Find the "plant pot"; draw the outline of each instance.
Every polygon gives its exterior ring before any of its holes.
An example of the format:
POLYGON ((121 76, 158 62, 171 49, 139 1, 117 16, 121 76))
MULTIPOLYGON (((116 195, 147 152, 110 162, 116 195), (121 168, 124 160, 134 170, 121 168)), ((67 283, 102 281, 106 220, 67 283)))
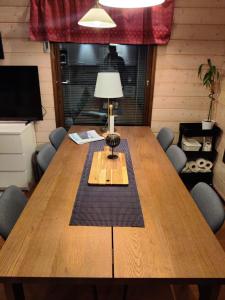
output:
POLYGON ((202 130, 211 130, 213 127, 215 123, 215 121, 211 120, 212 121, 204 120, 202 122, 202 130))

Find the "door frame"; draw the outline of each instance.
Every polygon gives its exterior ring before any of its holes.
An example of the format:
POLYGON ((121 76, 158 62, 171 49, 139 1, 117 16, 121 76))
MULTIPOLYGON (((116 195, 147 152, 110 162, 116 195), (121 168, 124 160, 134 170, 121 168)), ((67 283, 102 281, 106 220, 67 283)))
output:
POLYGON ((59 47, 58 43, 50 43, 50 55, 51 59, 52 75, 53 86, 54 102, 55 111, 56 127, 64 127, 64 107, 63 94, 61 82, 61 77, 60 58, 60 54, 59 47))
POLYGON ((146 126, 150 126, 151 127, 152 116, 153 102, 154 95, 155 79, 156 63, 157 55, 157 47, 158 46, 154 45, 152 46, 148 46, 147 61, 147 72, 146 76, 145 93, 145 111, 144 122, 146 126))
MULTIPOLYGON (((61 126, 64 127, 64 109, 63 94, 61 80, 60 56, 59 43, 55 43, 51 42, 50 45, 50 51, 52 71, 53 87, 54 98, 55 112, 56 126, 59 127, 61 126)), ((147 64, 148 68, 147 69, 145 89, 145 105, 144 126, 151 126, 152 114, 153 103, 155 80, 155 75, 157 52, 157 45, 148 46, 147 55, 147 64)))

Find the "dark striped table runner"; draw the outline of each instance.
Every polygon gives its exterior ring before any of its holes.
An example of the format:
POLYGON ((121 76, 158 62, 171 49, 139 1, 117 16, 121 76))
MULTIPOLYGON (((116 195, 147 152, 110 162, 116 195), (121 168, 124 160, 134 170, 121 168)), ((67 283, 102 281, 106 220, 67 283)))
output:
POLYGON ((121 140, 120 145, 114 150, 122 152, 126 153, 126 158, 129 181, 129 186, 98 186, 88 185, 88 179, 92 161, 93 152, 103 150, 106 141, 99 141, 90 144, 88 152, 76 198, 70 222, 70 225, 93 226, 110 226, 133 227, 144 227, 144 222, 134 174, 131 157, 128 146, 127 140, 121 140))

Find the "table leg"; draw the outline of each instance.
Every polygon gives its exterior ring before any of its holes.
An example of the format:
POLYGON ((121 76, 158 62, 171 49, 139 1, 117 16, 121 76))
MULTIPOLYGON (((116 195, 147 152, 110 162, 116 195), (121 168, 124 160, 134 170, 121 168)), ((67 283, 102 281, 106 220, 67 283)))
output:
POLYGON ((199 288, 199 300, 217 300, 219 296, 220 289, 220 285, 218 284, 201 284, 197 287, 199 288))
POLYGON ((123 288, 123 300, 126 300, 127 296, 128 289, 128 285, 126 283, 123 288))
POLYGON ((94 300, 98 300, 98 294, 97 287, 95 284, 93 287, 93 292, 94 300))
POLYGON ((24 292, 22 283, 6 283, 4 284, 6 295, 6 299, 9 300, 25 300, 24 292))

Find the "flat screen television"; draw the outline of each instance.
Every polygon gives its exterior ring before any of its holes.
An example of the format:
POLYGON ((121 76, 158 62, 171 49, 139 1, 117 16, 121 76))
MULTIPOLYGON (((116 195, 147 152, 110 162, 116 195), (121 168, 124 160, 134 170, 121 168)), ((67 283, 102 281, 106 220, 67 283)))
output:
POLYGON ((41 100, 39 81, 38 70, 37 66, 0 66, 0 120, 21 120, 28 121, 39 120, 43 120, 41 100))

